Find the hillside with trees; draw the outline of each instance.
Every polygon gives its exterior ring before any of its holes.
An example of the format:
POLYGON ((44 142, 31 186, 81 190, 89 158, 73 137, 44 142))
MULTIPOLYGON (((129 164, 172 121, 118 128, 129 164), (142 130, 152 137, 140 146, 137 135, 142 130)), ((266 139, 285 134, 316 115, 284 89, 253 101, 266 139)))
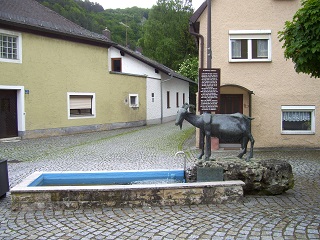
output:
POLYGON ((55 11, 66 18, 91 31, 101 34, 106 27, 111 31, 111 40, 117 43, 128 47, 133 50, 139 49, 146 56, 159 62, 176 71, 180 72, 191 79, 197 81, 197 61, 198 51, 194 39, 189 33, 189 19, 193 13, 192 0, 158 0, 156 4, 150 9, 146 9, 135 7, 123 9, 105 9, 97 3, 90 2, 89 0, 37 0, 38 2, 55 11))
POLYGON ((107 28, 111 31, 111 40, 124 46, 128 45, 131 49, 135 49, 138 41, 142 36, 143 23, 147 20, 150 9, 146 9, 134 7, 123 9, 105 9, 97 3, 90 2, 89 0, 81 1, 83 0, 36 0, 40 3, 79 25, 93 32, 101 34, 104 29, 107 28), (127 45, 126 42, 126 28, 123 24, 129 26, 127 29, 127 45))

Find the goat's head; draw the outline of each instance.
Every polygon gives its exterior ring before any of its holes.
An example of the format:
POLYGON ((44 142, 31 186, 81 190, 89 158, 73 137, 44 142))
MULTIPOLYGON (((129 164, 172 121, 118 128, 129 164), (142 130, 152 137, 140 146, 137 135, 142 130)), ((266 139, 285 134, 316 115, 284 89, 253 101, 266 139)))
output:
POLYGON ((179 124, 180 128, 181 130, 182 128, 182 124, 186 114, 188 111, 189 105, 190 104, 186 103, 178 110, 177 114, 175 124, 177 127, 179 124))

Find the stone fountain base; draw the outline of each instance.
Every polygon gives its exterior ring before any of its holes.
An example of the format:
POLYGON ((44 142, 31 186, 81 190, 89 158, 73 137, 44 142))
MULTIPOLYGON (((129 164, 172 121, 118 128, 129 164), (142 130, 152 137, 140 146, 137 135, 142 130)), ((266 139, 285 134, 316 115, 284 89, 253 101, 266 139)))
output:
POLYGON ((251 159, 248 163, 244 159, 240 159, 235 157, 230 157, 228 158, 218 158, 214 160, 206 161, 196 160, 194 165, 187 169, 186 174, 186 178, 187 182, 194 182, 199 181, 200 177, 208 180, 208 176, 203 176, 203 172, 210 172, 210 168, 215 175, 214 177, 212 174, 213 182, 215 178, 223 178, 224 181, 235 180, 242 180, 245 184, 243 187, 244 194, 261 195, 276 195, 281 194, 288 190, 293 188, 294 184, 294 178, 291 165, 287 162, 282 160, 272 159, 263 160, 261 159, 251 159))

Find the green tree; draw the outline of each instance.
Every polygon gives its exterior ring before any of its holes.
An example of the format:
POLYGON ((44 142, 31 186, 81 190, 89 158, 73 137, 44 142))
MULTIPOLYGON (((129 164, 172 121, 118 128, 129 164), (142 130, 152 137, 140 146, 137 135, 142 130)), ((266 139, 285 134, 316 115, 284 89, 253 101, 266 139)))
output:
POLYGON ((179 64, 179 67, 178 72, 183 75, 196 82, 198 82, 198 57, 194 56, 193 56, 189 54, 188 58, 186 58, 183 62, 179 64))
POLYGON ((149 13, 149 17, 144 26, 144 30, 143 37, 139 40, 139 44, 142 48, 145 55, 177 71, 179 63, 180 63, 190 54, 195 55, 197 51, 194 41, 188 30, 189 28, 189 19, 193 13, 191 0, 158 0, 156 5, 153 6, 149 13))
POLYGON ((279 37, 280 41, 284 41, 283 48, 285 48, 284 55, 286 59, 291 58, 295 65, 296 72, 300 73, 300 72, 308 74, 315 78, 320 77, 320 0, 303 0, 302 6, 295 14, 292 21, 286 21, 285 24, 284 30, 279 32, 279 37))
MULTIPOLYGON (((196 56, 189 55, 183 62, 179 64, 179 67, 178 72, 184 76, 189 78, 197 83, 198 81, 199 70, 198 69, 198 57, 196 56)), ((198 87, 199 86, 191 84, 193 85, 190 85, 190 93, 193 94, 197 93, 198 89, 198 87)))

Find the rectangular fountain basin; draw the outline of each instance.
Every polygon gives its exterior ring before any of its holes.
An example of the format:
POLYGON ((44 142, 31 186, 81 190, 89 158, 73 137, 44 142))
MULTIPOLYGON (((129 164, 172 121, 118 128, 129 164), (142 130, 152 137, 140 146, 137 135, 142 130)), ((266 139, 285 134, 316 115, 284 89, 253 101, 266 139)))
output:
POLYGON ((154 170, 150 171, 121 171, 99 172, 51 172, 41 173, 38 178, 29 184, 28 187, 45 186, 73 186, 106 185, 125 185, 140 184, 144 184, 177 183, 181 183, 185 182, 184 170, 154 170))
POLYGON ((75 209, 97 207, 124 207, 181 205, 202 204, 233 202, 239 201, 243 196, 243 188, 244 182, 237 181, 202 182, 188 183, 184 183, 184 170, 179 169, 175 170, 153 170, 131 171, 123 171, 59 172, 36 172, 29 176, 21 183, 11 189, 12 207, 13 210, 30 210, 53 209, 59 210, 66 209, 75 209))

